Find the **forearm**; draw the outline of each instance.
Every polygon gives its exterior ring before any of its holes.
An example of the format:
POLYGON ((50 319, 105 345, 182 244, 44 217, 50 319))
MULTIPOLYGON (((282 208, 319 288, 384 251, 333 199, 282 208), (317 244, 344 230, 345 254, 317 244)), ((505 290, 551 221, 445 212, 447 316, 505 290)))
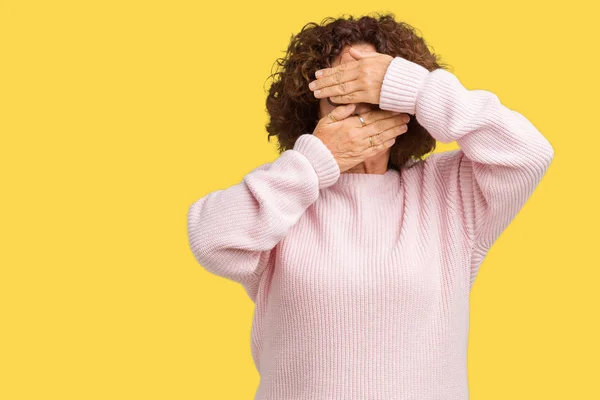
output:
POLYGON ((327 148, 318 138, 307 135, 299 138, 293 149, 284 152, 274 162, 262 165, 246 175, 242 182, 229 188, 212 192, 200 199, 190 206, 188 213, 188 234, 190 247, 197 260, 204 268, 213 273, 245 284, 259 277, 265 264, 266 253, 285 237, 290 228, 296 223, 304 212, 318 197, 320 189, 333 184, 339 175, 339 169, 335 160, 327 148))

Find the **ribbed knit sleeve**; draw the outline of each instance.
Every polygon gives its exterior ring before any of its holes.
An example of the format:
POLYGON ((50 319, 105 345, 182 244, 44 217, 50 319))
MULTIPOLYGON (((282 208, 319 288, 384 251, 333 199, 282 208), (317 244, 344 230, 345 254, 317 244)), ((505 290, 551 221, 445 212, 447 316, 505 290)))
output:
POLYGON ((471 287, 480 265, 491 246, 523 206, 541 180, 553 159, 554 151, 550 143, 523 115, 502 105, 496 95, 486 90, 467 90, 459 81, 455 75, 443 69, 429 71, 420 65, 399 57, 395 57, 385 74, 380 97, 380 108, 413 114, 418 122, 437 140, 446 144, 456 140, 460 150, 430 155, 436 164, 444 188, 454 197, 464 225, 464 230, 472 247, 470 282, 471 287))
POLYGON ((308 207, 318 199, 320 190, 334 184, 340 175, 339 167, 331 152, 319 138, 307 133, 297 139, 293 148, 282 153, 275 161, 259 166, 246 175, 240 183, 224 189, 212 192, 199 199, 188 208, 187 223, 189 245, 196 259, 207 271, 243 284, 250 297, 254 300, 261 275, 269 261, 271 251, 297 221, 308 207))

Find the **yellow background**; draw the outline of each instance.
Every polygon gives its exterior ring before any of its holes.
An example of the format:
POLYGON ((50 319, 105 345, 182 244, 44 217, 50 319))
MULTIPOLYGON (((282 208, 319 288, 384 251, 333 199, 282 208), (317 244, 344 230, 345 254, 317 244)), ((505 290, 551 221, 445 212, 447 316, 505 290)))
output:
MULTIPOLYGON (((275 141, 267 142, 265 100, 269 74, 276 58, 282 56, 290 38, 308 22, 343 14, 357 15, 388 11, 417 28, 468 89, 492 90, 505 105, 522 113, 546 136, 555 149, 555 159, 534 195, 493 247, 482 266, 471 295, 471 319, 468 361, 471 399, 598 399, 599 345, 598 176, 598 46, 597 13, 580 0, 556 6, 544 1, 377 2, 317 1, 247 3, 174 1, 14 1, 0 1, 1 262, 0 297, 0 399, 252 399, 260 379, 250 357, 250 331, 253 305, 240 285, 209 274, 197 264, 187 244, 186 217, 189 206, 207 192, 237 184, 250 169, 277 158, 275 141)), ((440 145, 436 151, 455 149, 456 144, 440 145)))

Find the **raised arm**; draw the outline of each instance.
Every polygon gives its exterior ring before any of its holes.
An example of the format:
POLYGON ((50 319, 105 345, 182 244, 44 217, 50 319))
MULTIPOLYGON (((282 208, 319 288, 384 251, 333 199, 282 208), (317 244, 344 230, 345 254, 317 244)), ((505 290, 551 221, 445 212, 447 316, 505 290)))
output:
POLYGON ((420 65, 396 56, 387 69, 380 96, 380 108, 413 114, 418 122, 437 140, 443 143, 456 141, 461 150, 432 155, 448 190, 456 197, 466 234, 472 245, 472 259, 470 269, 470 286, 472 286, 481 263, 492 245, 524 205, 544 175, 554 157, 554 150, 550 143, 523 115, 502 105, 496 94, 483 90, 467 90, 459 81, 455 75, 443 69, 429 71, 420 65))
POLYGON ((298 220, 308 207, 318 199, 319 190, 335 183, 340 173, 339 167, 331 152, 320 139, 310 134, 304 134, 297 139, 293 148, 282 153, 275 161, 259 166, 246 175, 240 183, 224 189, 212 192, 199 199, 188 208, 187 223, 189 245, 196 259, 207 271, 242 284, 254 302, 260 278, 271 258, 272 250, 298 220))

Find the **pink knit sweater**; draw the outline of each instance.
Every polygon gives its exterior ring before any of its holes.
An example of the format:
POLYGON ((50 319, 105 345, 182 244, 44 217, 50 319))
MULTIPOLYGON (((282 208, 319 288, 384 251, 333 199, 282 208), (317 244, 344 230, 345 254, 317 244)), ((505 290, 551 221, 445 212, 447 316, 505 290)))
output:
POLYGON ((391 169, 384 174, 341 173, 331 153, 321 140, 311 134, 300 135, 294 146, 272 162, 259 166, 247 174, 239 184, 209 193, 190 206, 188 216, 189 245, 198 263, 210 272, 242 284, 255 306, 251 335, 252 355, 261 379, 254 400, 468 400, 467 353, 469 322, 469 294, 480 265, 489 249, 529 198, 551 163, 555 152, 549 142, 523 115, 502 105, 497 96, 485 90, 467 90, 452 73, 440 68, 431 72, 419 65, 397 56, 386 71, 380 98, 380 108, 413 114, 435 139, 446 144, 456 140, 460 149, 433 154, 399 171, 391 169))

